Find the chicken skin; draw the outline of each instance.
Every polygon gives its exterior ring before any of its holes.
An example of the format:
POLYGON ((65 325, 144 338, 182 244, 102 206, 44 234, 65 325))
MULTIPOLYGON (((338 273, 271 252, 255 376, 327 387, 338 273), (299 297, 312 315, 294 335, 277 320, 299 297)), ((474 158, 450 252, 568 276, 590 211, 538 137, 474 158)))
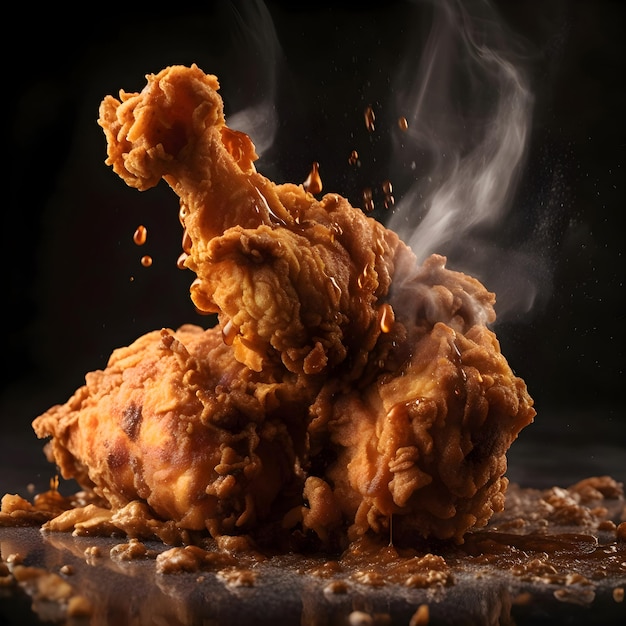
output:
POLYGON ((207 330, 192 326, 153 332, 114 352, 105 371, 89 373, 86 383, 65 405, 54 407, 33 422, 38 437, 51 437, 49 456, 63 473, 100 495, 114 510, 136 499, 147 503, 156 517, 175 521, 182 528, 207 530, 213 535, 256 532, 268 524, 314 536, 324 545, 336 537, 391 532, 400 539, 420 536, 461 541, 466 530, 483 525, 503 507, 507 449, 536 413, 523 381, 513 374, 491 329, 495 299, 477 279, 446 269, 444 257, 433 255, 420 266, 411 250, 392 232, 334 193, 317 199, 301 185, 273 183, 255 170, 255 148, 249 136, 226 127, 217 79, 195 67, 172 66, 148 78, 144 91, 105 97, 98 120, 107 137, 109 166, 130 186, 145 191, 164 179, 180 198, 179 216, 184 230, 184 265, 195 273, 190 295, 198 310, 219 315, 217 327, 207 330))

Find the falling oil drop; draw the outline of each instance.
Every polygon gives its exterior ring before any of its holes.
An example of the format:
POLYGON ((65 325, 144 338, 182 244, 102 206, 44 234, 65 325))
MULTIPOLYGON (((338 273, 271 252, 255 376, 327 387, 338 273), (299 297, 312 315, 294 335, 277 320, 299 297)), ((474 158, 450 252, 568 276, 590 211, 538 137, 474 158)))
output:
POLYGON ((357 279, 357 284, 360 289, 364 289, 367 285, 370 272, 373 268, 368 264, 363 269, 361 273, 357 279))
POLYGON ((222 327, 222 336, 225 344, 229 346, 233 344, 234 338, 238 335, 239 329, 233 324, 232 320, 228 320, 226 324, 222 327))
POLYGON ((179 256, 176 263, 177 267, 177 268, 182 270, 186 268, 185 263, 185 262, 189 255, 185 252, 182 252, 179 256))
POLYGON ((152 257, 148 255, 144 255, 141 259, 141 264, 145 267, 149 267, 152 265, 153 261, 152 257))
POLYGON ((312 169, 303 184, 304 189, 314 195, 321 193, 323 187, 321 178, 319 172, 319 163, 315 162, 312 165, 312 169))
POLYGON ((369 132, 373 132, 375 129, 375 114, 373 109, 371 105, 365 108, 364 115, 365 123, 366 127, 369 132))
POLYGON ((362 194, 363 202, 363 210, 367 213, 372 212, 374 209, 373 193, 371 188, 368 187, 363 190, 362 194))
POLYGON ((399 128, 403 131, 406 131, 408 128, 408 122, 406 118, 401 116, 398 120, 398 124, 399 128))
POLYGON ((147 230, 145 226, 139 225, 133 235, 133 240, 136 245, 140 246, 145 244, 147 239, 147 230))
POLYGON ((393 189, 391 182, 387 180, 382 183, 382 190, 384 194, 384 199, 383 203, 386 210, 394 206, 395 200, 392 193, 393 189))
POLYGON ((357 151, 353 150, 350 155, 348 159, 348 163, 351 165, 355 165, 357 164, 359 160, 359 156, 357 151))
POLYGON ((181 201, 180 207, 179 210, 179 219, 180 223, 184 228, 185 226, 185 220, 188 214, 189 214, 189 210, 187 206, 181 201))
POLYGON ((186 229, 185 229, 183 233, 182 240, 182 248, 183 250, 186 254, 190 254, 192 246, 192 242, 190 237, 186 229))
POLYGON ((394 312, 392 306, 388 303, 384 303, 381 308, 380 321, 380 328, 383 333, 389 333, 392 329, 395 318, 394 312))

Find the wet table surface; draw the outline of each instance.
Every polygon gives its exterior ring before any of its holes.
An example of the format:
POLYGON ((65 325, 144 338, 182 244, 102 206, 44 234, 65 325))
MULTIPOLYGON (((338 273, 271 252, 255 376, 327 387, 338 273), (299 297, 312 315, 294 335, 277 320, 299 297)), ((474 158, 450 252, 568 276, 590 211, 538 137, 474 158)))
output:
MULTIPOLYGON (((384 581, 380 585, 364 584, 348 576, 347 585, 330 590, 331 579, 298 566, 298 557, 265 560, 254 567, 254 584, 226 578, 218 570, 163 575, 156 571, 155 557, 126 561, 110 557, 110 549, 126 540, 121 538, 75 537, 68 533, 43 533, 37 528, 20 528, 0 528, 0 550, 5 563, 17 557, 23 565, 40 569, 69 584, 72 594, 87 598, 92 610, 88 616, 68 615, 67 608, 41 598, 29 585, 9 585, 0 588, 0 624, 39 624, 52 623, 82 626, 116 624, 184 626, 242 624, 364 624, 602 624, 619 624, 626 615, 626 603, 615 589, 626 589, 626 547, 615 540, 615 532, 601 536, 583 531, 585 541, 610 548, 623 565, 603 580, 591 580, 580 584, 570 577, 570 583, 546 584, 540 580, 512 574, 513 569, 474 560, 469 568, 453 569, 453 583, 419 588, 384 581), (424 616, 422 605, 428 605, 428 622, 424 616)), ((509 453, 509 478, 523 491, 569 485, 588 476, 610 475, 624 482, 624 445, 619 425, 608 421, 607 431, 593 441, 580 442, 578 433, 567 440, 565 422, 555 418, 551 424, 540 427, 533 436, 520 437, 509 453), (555 453, 554 438, 560 432, 561 452, 555 453)), ((2 437, 0 491, 28 496, 45 489, 54 471, 43 458, 40 443, 26 431, 2 437)), ((618 524, 624 517, 623 504, 613 503, 612 519, 618 524)), ((154 555, 169 548, 156 542, 144 542, 154 555)), ((530 560, 542 555, 541 543, 524 554, 530 560)), ((74 484, 61 484, 61 491, 73 492, 74 484)))

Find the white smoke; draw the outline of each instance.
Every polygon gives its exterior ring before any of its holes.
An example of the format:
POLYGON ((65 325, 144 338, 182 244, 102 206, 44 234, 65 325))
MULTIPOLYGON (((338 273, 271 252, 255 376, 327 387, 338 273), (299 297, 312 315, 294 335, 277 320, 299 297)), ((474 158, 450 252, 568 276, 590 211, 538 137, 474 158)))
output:
MULTIPOLYGON (((432 29, 416 72, 414 55, 408 59, 397 86, 399 110, 407 111, 408 133, 415 144, 432 162, 426 179, 418 182, 401 200, 390 225, 401 232, 406 231, 406 215, 423 202, 425 211, 419 225, 409 236, 408 241, 421 259, 483 223, 497 221, 507 209, 525 152, 532 111, 532 96, 521 72, 499 47, 504 44, 505 32, 495 18, 471 17, 459 2, 439 2, 434 5, 435 14, 432 29), (454 101, 455 80, 463 81, 463 93, 454 101)), ((484 14, 488 8, 487 3, 479 3, 484 14)))
POLYGON ((278 38, 272 18, 264 2, 255 1, 237 3, 231 5, 235 21, 235 31, 233 35, 233 47, 245 49, 245 56, 256 81, 255 89, 261 94, 260 99, 251 106, 227 116, 227 122, 230 127, 245 133, 253 138, 257 152, 260 156, 269 149, 274 141, 278 125, 278 115, 275 107, 279 64, 279 59, 282 53, 278 38))
POLYGON ((394 168, 413 168, 416 179, 399 201, 388 223, 412 248, 420 260, 435 252, 462 258, 462 270, 492 279, 487 286, 496 292, 503 309, 529 310, 537 290, 537 275, 545 273, 520 250, 506 249, 484 233, 501 225, 510 208, 526 153, 533 108, 533 97, 521 64, 513 34, 507 31, 493 8, 486 1, 466 2, 451 0, 432 3, 433 21, 425 46, 417 45, 406 54, 406 63, 395 82, 398 116, 407 117, 408 127, 394 150, 396 157, 394 168), (506 279, 499 271, 503 265, 509 265, 506 279), (510 281, 515 281, 520 289, 510 289, 510 281), (504 298, 497 293, 508 286, 504 298))

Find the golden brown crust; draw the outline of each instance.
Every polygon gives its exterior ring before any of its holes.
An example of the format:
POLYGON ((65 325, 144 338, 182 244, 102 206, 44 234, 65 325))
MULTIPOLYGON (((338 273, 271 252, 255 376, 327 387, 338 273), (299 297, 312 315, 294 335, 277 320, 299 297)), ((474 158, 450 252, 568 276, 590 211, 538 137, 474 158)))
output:
POLYGON ((75 477, 84 487, 90 487, 116 510, 137 499, 145 500, 159 518, 176 520, 181 527, 196 530, 211 528, 220 533, 248 526, 265 517, 278 492, 290 482, 295 458, 285 426, 266 417, 272 394, 277 392, 278 385, 259 385, 252 394, 244 370, 229 354, 218 328, 206 331, 194 326, 186 326, 175 332, 166 330, 149 333, 131 345, 114 351, 105 370, 88 373, 86 382, 65 405, 54 407, 35 420, 34 429, 39 437, 52 436, 51 453, 64 477, 75 477))

